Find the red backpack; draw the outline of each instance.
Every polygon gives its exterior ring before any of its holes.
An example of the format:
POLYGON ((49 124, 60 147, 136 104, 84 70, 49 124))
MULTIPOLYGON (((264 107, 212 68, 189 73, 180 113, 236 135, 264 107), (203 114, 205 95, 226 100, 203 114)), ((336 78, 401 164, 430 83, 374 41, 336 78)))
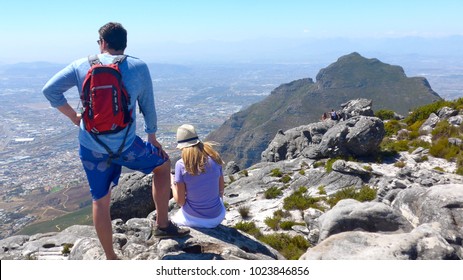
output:
MULTIPOLYGON (((87 73, 82 86, 82 92, 80 97, 83 105, 82 117, 85 128, 93 137, 93 138, 107 150, 111 158, 115 158, 113 152, 96 135, 109 134, 118 132, 132 124, 132 112, 128 107, 130 103, 130 97, 125 87, 122 82, 122 76, 118 66, 126 59, 127 55, 120 55, 115 58, 111 64, 103 65, 96 54, 88 58, 89 62, 91 66, 87 73)), ((123 143, 115 156, 117 157, 123 149, 129 128, 127 128, 123 143)))
POLYGON ((84 110, 82 116, 86 130, 94 134, 106 134, 118 132, 126 127, 131 121, 131 112, 128 108, 130 102, 130 98, 122 82, 122 76, 119 69, 119 64, 125 60, 126 55, 117 56, 111 64, 107 65, 102 64, 96 55, 89 57, 90 68, 83 83, 81 99, 84 110))

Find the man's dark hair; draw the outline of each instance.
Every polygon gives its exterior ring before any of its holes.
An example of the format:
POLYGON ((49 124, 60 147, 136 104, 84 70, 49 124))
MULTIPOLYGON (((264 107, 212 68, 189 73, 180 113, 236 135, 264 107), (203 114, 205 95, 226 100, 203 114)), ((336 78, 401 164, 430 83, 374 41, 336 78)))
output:
POLYGON ((127 45, 127 32, 124 28, 120 23, 110 22, 101 27, 99 30, 99 35, 108 45, 108 47, 117 51, 120 50, 125 50, 125 49, 127 45))

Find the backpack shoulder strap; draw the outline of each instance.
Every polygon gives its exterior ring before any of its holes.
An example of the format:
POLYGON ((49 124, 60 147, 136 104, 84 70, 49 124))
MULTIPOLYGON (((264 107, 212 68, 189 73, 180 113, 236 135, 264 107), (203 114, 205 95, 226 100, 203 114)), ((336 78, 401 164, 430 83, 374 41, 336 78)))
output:
POLYGON ((100 65, 102 64, 97 55, 90 55, 89 57, 88 55, 88 60, 90 65, 92 66, 100 64, 100 65))
POLYGON ((113 64, 119 64, 123 62, 127 57, 127 55, 119 55, 115 57, 113 61, 113 64))

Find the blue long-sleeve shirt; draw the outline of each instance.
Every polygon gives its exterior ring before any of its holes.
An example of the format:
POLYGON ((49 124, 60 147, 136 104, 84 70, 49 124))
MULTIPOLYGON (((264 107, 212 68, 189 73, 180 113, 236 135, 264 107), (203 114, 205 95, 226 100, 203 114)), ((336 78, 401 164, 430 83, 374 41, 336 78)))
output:
MULTIPOLYGON (((145 133, 155 133, 157 130, 157 118, 155 106, 152 82, 149 70, 146 64, 142 60, 129 56, 119 67, 122 74, 122 80, 130 96, 130 103, 129 108, 132 112, 133 124, 130 126, 125 145, 124 150, 130 146, 134 140, 136 135, 136 106, 137 100, 145 120, 145 133)), ((64 93, 75 85, 81 95, 82 85, 90 66, 87 58, 83 58, 73 62, 53 76, 45 85, 42 90, 43 94, 49 101, 52 107, 59 107, 67 103, 64 93)), ((83 122, 81 120, 79 134, 79 141, 81 145, 91 150, 102 153, 107 153, 104 147, 97 143, 91 135, 85 130, 83 122)), ((114 153, 118 150, 124 138, 127 128, 115 134, 107 134, 98 136, 114 153)), ((103 64, 110 64, 116 56, 105 54, 99 54, 98 57, 103 64)))

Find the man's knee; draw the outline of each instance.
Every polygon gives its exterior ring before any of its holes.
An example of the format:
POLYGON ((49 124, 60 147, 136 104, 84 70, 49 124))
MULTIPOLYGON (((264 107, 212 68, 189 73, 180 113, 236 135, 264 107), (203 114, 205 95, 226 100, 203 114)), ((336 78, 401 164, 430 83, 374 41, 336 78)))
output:
POLYGON ((170 174, 171 163, 169 158, 168 160, 161 165, 154 168, 152 172, 155 174, 163 174, 165 173, 170 174))

